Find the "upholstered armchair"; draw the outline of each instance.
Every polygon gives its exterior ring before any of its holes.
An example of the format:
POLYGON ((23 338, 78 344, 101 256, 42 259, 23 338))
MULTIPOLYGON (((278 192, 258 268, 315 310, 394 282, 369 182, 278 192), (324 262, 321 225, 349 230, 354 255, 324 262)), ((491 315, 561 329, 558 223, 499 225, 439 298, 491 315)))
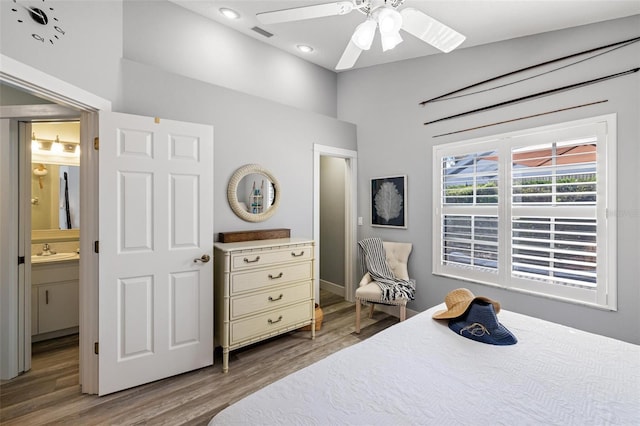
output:
MULTIPOLYGON (((400 310, 400 321, 406 320, 406 305, 408 300, 404 298, 388 301, 382 301, 383 294, 378 284, 372 279, 371 275, 367 272, 360 281, 359 286, 355 293, 356 305, 356 333, 360 333, 361 303, 370 303, 369 319, 373 316, 374 308, 375 304, 381 304, 395 306, 399 306, 400 310)), ((396 278, 414 281, 409 278, 407 265, 409 256, 412 250, 412 243, 387 242, 385 241, 383 245, 385 253, 386 261, 396 278)))

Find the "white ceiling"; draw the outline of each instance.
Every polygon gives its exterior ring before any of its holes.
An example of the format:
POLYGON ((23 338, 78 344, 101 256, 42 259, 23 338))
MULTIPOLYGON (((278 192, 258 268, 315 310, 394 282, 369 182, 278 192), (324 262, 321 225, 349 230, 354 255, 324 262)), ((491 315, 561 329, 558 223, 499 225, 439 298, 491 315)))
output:
MULTIPOLYGON (((465 35, 466 39, 459 49, 523 36, 640 14, 640 0, 416 0, 406 0, 400 8, 411 7, 418 9, 465 35)), ((256 13, 331 2, 331 0, 287 0, 283 1, 255 0, 169 0, 177 4, 238 31, 328 69, 333 70, 356 26, 366 18, 356 10, 347 15, 327 17, 288 23, 265 25, 256 20, 256 13), (223 6, 240 12, 241 18, 231 22, 218 12, 223 6), (311 54, 303 54, 296 49, 297 44, 306 44, 315 48, 311 54), (251 30, 255 25, 275 35, 269 39, 251 30)), ((394 49, 383 53, 377 34, 372 48, 362 53, 354 68, 364 67, 439 53, 436 49, 405 32, 401 32, 404 41, 394 49)))

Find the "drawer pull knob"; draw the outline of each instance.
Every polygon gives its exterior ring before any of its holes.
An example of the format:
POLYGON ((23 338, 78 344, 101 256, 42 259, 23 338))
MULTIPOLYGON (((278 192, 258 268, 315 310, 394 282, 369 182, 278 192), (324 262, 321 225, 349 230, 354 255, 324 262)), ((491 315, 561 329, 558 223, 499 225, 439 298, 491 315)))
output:
POLYGON ((284 318, 282 317, 284 316, 280 315, 277 320, 268 319, 268 323, 270 324, 274 324, 279 322, 284 318))
POLYGON ((281 300, 283 298, 283 294, 280 294, 278 298, 275 298, 275 299, 271 296, 268 297, 268 300, 272 302, 275 301, 281 300))
POLYGON ((271 274, 268 275, 269 279, 278 279, 283 277, 283 272, 281 272, 276 276, 274 276, 271 274))
POLYGON ((298 254, 297 254, 293 252, 291 252, 291 255, 294 257, 299 257, 304 255, 304 251, 302 251, 298 254))
POLYGON ((254 263, 259 261, 260 260, 260 256, 255 256, 257 257, 253 260, 249 260, 249 259, 245 257, 244 260, 245 263, 254 263))

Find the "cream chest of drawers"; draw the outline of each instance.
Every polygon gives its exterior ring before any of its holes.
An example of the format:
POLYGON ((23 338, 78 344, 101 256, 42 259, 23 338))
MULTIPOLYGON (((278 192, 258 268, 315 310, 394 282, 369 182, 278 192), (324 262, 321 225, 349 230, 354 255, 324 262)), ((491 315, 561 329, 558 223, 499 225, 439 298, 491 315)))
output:
POLYGON ((215 244, 214 266, 215 286, 214 294, 215 312, 215 335, 217 343, 223 347, 223 371, 228 372, 228 360, 230 351, 255 342, 311 324, 311 339, 315 338, 314 295, 314 240, 298 238, 283 238, 267 240, 215 244))

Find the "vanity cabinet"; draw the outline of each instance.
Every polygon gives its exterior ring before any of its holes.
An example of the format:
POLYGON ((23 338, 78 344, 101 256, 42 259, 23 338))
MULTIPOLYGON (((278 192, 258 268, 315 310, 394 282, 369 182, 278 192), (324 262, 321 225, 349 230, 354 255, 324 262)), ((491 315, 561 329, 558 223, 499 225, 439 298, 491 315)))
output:
POLYGON ((69 334, 77 333, 79 324, 79 264, 77 260, 36 264, 32 265, 32 292, 31 296, 32 340, 37 341, 69 334))
POLYGON ((314 244, 312 240, 296 238, 282 238, 267 240, 215 244, 214 266, 215 286, 214 296, 215 308, 215 335, 217 344, 221 345, 223 350, 223 372, 228 372, 229 351, 311 324, 311 339, 315 338, 314 279, 314 244))

